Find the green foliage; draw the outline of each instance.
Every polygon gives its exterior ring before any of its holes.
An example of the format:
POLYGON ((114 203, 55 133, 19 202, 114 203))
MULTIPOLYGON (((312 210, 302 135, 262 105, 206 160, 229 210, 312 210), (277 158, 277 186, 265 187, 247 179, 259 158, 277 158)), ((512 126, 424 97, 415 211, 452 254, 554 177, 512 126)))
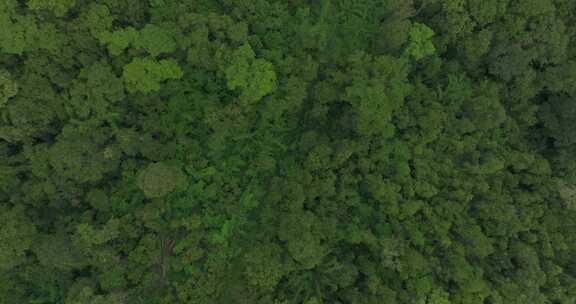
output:
POLYGON ((104 120, 113 121, 119 115, 118 111, 114 106, 124 98, 124 85, 121 78, 117 77, 112 70, 110 66, 102 62, 99 62, 81 70, 76 81, 70 90, 70 103, 67 107, 70 115, 77 118, 86 119, 92 117, 97 117, 104 120))
POLYGON ((366 54, 356 53, 350 59, 350 68, 349 72, 352 79, 351 85, 346 88, 346 93, 345 97, 352 105, 356 115, 354 119, 355 129, 361 134, 366 135, 370 135, 374 133, 380 133, 389 138, 393 133, 395 127, 390 124, 393 112, 400 106, 409 91, 410 87, 406 82, 407 72, 406 66, 403 60, 387 56, 375 57, 366 54))
POLYGON ((267 95, 271 93, 276 89, 277 83, 276 75, 272 64, 264 59, 257 58, 253 50, 249 44, 245 44, 233 52, 230 65, 226 67, 225 74, 228 88, 232 90, 239 89, 241 93, 240 98, 244 104, 252 104, 257 102, 267 95))
POLYGON ((106 36, 113 25, 114 17, 110 15, 110 9, 105 5, 99 4, 95 4, 85 11, 84 16, 83 24, 88 28, 93 37, 104 40, 107 40, 101 37, 102 35, 106 36))
POLYGON ((139 174, 138 179, 138 185, 148 198, 157 198, 162 197, 178 189, 185 180, 185 176, 183 174, 178 168, 162 163, 155 163, 150 165, 139 174))
POLYGON ((162 81, 163 82, 170 79, 178 79, 182 77, 183 73, 177 62, 172 59, 155 60, 147 57, 145 58, 135 58, 123 68, 123 77, 128 91, 133 92, 137 92, 148 93, 160 90, 162 81))
POLYGON ((1 251, 0 252, 0 273, 3 273, 12 269, 24 263, 26 259, 27 252, 33 244, 36 231, 35 225, 28 219, 24 213, 24 209, 16 207, 12 208, 2 207, 0 210, 0 218, 3 224, 0 230, 1 251))
POLYGON ((419 60, 427 56, 431 55, 435 53, 435 48, 432 39, 434 35, 434 31, 428 27, 424 24, 418 23, 414 23, 409 33, 409 41, 408 46, 406 49, 406 54, 412 57, 416 60, 419 60))
POLYGON ((135 28, 131 27, 127 27, 111 32, 97 32, 98 37, 101 43, 106 44, 109 52, 113 56, 117 56, 121 54, 139 38, 138 32, 135 28))
POLYGON ((0 304, 38 303, 134 304, 138 303, 353 304, 567 304, 576 302, 576 88, 576 3, 568 0, 328 0, 322 1, 240 0, 2 0, 0 8, 0 304))
POLYGON ((148 24, 139 32, 139 36, 134 40, 134 46, 145 49, 151 56, 155 57, 161 54, 166 53, 170 53, 174 51, 176 47, 176 44, 174 40, 171 36, 171 33, 156 25, 148 24))
POLYGON ((96 182, 104 178, 105 175, 116 169, 119 160, 110 157, 106 152, 106 148, 97 141, 106 139, 92 138, 78 134, 70 134, 72 135, 61 137, 47 152, 49 163, 52 168, 54 173, 60 177, 83 183, 84 182, 96 182))
POLYGON ((0 50, 5 53, 10 54, 21 54, 29 46, 31 41, 37 32, 35 21, 32 16, 22 16, 16 12, 16 1, 9 0, 0 5, 0 50))
POLYGON ((16 82, 12 78, 10 74, 6 71, 0 71, 0 107, 5 107, 9 99, 15 96, 18 92, 18 86, 16 82))
POLYGON ((61 17, 65 15, 68 11, 76 5, 76 0, 28 0, 27 5, 29 9, 34 10, 46 10, 50 11, 57 17, 61 17))

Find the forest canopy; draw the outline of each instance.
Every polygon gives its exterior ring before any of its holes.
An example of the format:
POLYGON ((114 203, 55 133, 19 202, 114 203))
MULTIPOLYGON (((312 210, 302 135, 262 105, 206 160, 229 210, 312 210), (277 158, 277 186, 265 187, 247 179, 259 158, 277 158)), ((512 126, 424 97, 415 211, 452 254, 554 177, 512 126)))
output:
POLYGON ((576 304, 576 0, 1 0, 0 5, 0 304, 166 304, 170 303, 241 304, 576 304))

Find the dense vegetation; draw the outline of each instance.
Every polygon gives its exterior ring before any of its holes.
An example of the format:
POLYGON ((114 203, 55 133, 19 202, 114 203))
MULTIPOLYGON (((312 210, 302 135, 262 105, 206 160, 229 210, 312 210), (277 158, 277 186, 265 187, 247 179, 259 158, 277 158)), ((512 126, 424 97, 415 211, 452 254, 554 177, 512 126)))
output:
POLYGON ((576 294, 576 0, 0 0, 0 304, 236 303, 240 304, 574 304, 576 294))

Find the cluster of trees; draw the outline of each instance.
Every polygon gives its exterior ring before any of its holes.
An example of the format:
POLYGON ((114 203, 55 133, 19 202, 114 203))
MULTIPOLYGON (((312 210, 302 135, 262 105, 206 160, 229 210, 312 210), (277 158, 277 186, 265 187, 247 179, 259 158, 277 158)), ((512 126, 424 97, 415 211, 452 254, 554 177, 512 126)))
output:
POLYGON ((0 5, 0 302, 8 304, 256 303, 267 304, 573 304, 576 297, 576 0, 1 0, 0 5))

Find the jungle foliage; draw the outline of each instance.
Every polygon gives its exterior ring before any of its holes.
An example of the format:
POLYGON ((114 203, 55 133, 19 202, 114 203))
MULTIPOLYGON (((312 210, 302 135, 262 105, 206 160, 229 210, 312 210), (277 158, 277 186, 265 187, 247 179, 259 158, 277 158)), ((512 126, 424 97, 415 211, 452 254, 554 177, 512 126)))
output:
POLYGON ((229 304, 572 304, 576 302, 576 0, 1 0, 0 5, 0 304, 166 304, 170 303, 229 304))

